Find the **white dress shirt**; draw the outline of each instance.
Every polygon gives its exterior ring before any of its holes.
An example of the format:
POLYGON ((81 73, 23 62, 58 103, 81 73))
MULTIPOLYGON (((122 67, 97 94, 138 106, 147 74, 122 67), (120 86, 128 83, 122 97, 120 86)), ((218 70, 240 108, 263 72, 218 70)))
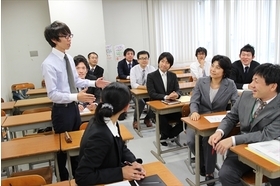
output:
POLYGON ((145 70, 145 82, 144 86, 146 85, 147 77, 148 74, 155 71, 156 69, 156 68, 150 65, 148 65, 143 69, 140 65, 141 64, 138 64, 133 67, 132 68, 130 72, 130 83, 132 88, 136 88, 141 85, 143 85, 142 78, 142 74, 144 69, 145 70))
POLYGON ((205 61, 204 66, 204 68, 203 69, 200 67, 200 63, 197 61, 192 63, 191 62, 190 68, 191 74, 193 78, 195 78, 200 79, 198 78, 203 77, 203 70, 204 70, 205 71, 205 75, 208 76, 210 75, 210 68, 211 64, 209 62, 205 61))

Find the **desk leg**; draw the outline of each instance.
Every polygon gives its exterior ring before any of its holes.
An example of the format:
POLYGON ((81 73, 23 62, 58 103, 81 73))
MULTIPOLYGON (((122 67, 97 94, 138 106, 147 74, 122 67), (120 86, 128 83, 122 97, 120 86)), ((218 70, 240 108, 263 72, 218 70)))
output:
POLYGON ((60 182, 61 181, 60 176, 58 164, 57 157, 57 152, 55 152, 54 155, 55 171, 56 171, 57 182, 60 182))
POLYGON ((195 136, 195 154, 196 152, 195 159, 196 164, 195 167, 196 165, 195 170, 196 171, 195 174, 196 172, 195 181, 196 185, 200 185, 200 160, 199 156, 200 158, 199 149, 200 148, 199 143, 200 139, 199 138, 199 134, 196 133, 195 136))
POLYGON ((263 174, 260 167, 258 166, 256 167, 255 176, 255 185, 262 185, 262 182, 263 174))
POLYGON ((138 103, 139 100, 136 96, 135 98, 135 107, 137 115, 137 119, 136 117, 137 121, 137 123, 138 129, 134 129, 137 134, 141 137, 143 137, 142 133, 141 132, 140 118, 139 107, 139 101, 138 103))
POLYGON ((159 118, 159 114, 160 113, 156 112, 156 141, 155 145, 157 149, 157 154, 156 152, 152 150, 151 152, 157 159, 163 163, 165 163, 165 162, 161 156, 161 150, 160 137, 160 133, 159 118))
POLYGON ((71 159, 69 154, 67 151, 67 156, 68 166, 69 178, 70 180, 73 179, 72 168, 71 163, 71 159))

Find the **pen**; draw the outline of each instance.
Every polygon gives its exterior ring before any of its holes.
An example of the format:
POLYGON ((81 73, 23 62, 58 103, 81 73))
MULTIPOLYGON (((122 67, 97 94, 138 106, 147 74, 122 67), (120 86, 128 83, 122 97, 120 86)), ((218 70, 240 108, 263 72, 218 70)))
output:
MULTIPOLYGON (((128 161, 124 161, 124 165, 125 164, 129 166, 132 166, 132 163, 128 161)), ((140 173, 142 171, 141 168, 136 168, 136 171, 137 169, 140 173)))

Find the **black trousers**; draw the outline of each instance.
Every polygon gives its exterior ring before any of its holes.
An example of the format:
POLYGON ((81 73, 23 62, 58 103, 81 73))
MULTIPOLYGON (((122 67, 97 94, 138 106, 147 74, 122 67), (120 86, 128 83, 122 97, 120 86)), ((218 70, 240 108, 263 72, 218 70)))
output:
POLYGON ((182 115, 180 114, 182 113, 178 112, 176 113, 161 115, 159 115, 160 130, 161 138, 162 139, 173 138, 178 135, 183 131, 183 123, 181 120, 182 115), (176 124, 173 128, 169 123, 169 121, 176 121, 176 124))
MULTIPOLYGON (((69 104, 54 104, 52 110, 52 116, 51 114, 53 126, 55 133, 63 133, 66 131, 74 131, 79 130, 79 128, 81 124, 81 119, 77 103, 73 102, 69 104)), ((57 153, 57 157, 58 165, 61 181, 68 180, 69 178, 69 174, 67 169, 66 168, 66 164, 67 156, 65 152, 61 151, 57 153)), ((73 176, 75 179, 75 171, 78 165, 78 157, 71 157, 71 163, 73 176)))

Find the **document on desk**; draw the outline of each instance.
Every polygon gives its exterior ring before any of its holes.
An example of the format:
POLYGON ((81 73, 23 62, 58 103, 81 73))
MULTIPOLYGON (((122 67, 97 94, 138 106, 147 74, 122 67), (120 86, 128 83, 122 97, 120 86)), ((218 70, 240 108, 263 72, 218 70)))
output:
POLYGON ((211 123, 221 122, 222 120, 226 115, 216 115, 212 116, 204 116, 205 118, 206 119, 211 123))
POLYGON ((272 140, 270 141, 266 141, 249 144, 248 145, 247 149, 260 156, 275 164, 280 166, 280 140, 272 140))
POLYGON ((181 96, 179 99, 179 101, 183 103, 190 102, 190 100, 191 96, 181 96))
POLYGON ((104 185, 107 186, 131 186, 131 185, 128 180, 123 181, 110 184, 104 185))
POLYGON ((80 115, 87 114, 85 113, 90 113, 91 111, 87 108, 85 108, 81 113, 80 111, 80 115))

